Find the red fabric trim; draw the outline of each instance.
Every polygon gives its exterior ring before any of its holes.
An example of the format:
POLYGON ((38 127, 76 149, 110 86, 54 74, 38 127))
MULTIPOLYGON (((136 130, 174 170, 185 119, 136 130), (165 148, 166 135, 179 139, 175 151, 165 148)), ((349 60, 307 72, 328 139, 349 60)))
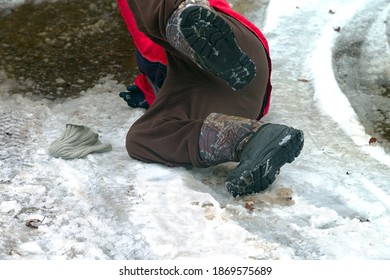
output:
POLYGON ((139 30, 137 26, 133 15, 126 0, 117 0, 117 4, 122 16, 133 39, 135 45, 143 57, 147 59, 152 62, 157 62, 161 63, 165 65, 167 64, 167 60, 165 50, 160 46, 151 41, 146 35, 139 30))

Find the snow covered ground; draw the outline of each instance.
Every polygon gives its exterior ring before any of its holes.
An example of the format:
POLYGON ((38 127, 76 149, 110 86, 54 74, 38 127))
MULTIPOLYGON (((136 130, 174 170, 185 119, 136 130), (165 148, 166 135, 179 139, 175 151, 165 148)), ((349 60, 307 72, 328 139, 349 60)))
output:
MULTIPOLYGON (((360 10, 375 4, 381 7, 390 7, 390 2, 382 0, 270 0, 265 22, 258 18, 256 24, 264 26, 264 32, 269 41, 273 63, 273 95, 271 111, 265 120, 295 126, 305 131, 305 146, 300 157, 293 164, 283 167, 276 181, 265 193, 236 199, 232 198, 224 187, 224 181, 233 164, 228 164, 206 169, 170 168, 156 164, 146 164, 129 158, 124 147, 125 134, 132 123, 144 113, 141 109, 131 110, 117 95, 126 87, 107 77, 76 99, 57 101, 37 100, 7 93, 13 82, 0 73, 0 143, 4 144, 0 152, 0 259, 158 259, 213 258, 268 259, 390 259, 390 156, 381 147, 369 145, 369 138, 347 99, 340 90, 333 75, 331 51, 339 33, 334 30, 335 25, 343 27, 360 10), (76 120, 98 132, 102 142, 112 144, 113 151, 103 154, 92 154, 83 159, 67 161, 50 157, 47 152, 48 145, 63 133, 66 122, 76 120), (24 225, 30 219, 44 220, 37 230, 24 225), (246 205, 248 201, 254 204, 252 209, 246 205)), ((386 19, 384 12, 379 15, 386 19)))

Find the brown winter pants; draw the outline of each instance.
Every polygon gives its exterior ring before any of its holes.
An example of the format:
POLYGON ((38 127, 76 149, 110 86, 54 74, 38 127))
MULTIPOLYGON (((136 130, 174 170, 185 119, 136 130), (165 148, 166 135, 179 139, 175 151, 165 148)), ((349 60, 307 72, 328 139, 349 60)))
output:
POLYGON ((219 13, 230 25, 240 46, 256 64, 256 76, 249 85, 240 90, 235 91, 222 79, 197 67, 191 60, 170 46, 165 37, 166 22, 172 13, 184 0, 128 0, 129 5, 135 17, 139 29, 154 41, 166 49, 168 61, 167 70, 167 77, 152 106, 133 125, 127 134, 126 147, 128 152, 131 157, 147 162, 155 162, 173 166, 191 165, 195 167, 205 167, 199 156, 198 144, 200 131, 204 120, 210 113, 220 113, 254 119, 259 115, 266 90, 268 78, 268 62, 265 50, 261 43, 253 33, 236 20, 226 15, 219 13))

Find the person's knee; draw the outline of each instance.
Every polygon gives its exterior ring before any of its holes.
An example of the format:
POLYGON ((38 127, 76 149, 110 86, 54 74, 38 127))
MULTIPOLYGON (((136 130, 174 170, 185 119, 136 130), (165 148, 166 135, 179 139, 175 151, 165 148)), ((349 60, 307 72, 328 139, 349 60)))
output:
POLYGON ((126 148, 128 153, 131 158, 150 163, 150 162, 161 163, 165 164, 165 160, 156 152, 156 148, 154 145, 154 141, 151 141, 152 137, 145 134, 145 128, 138 124, 139 125, 133 125, 129 130, 126 137, 126 148))
POLYGON ((131 127, 128 132, 126 138, 126 149, 130 157, 137 158, 137 152, 139 144, 139 143, 136 131, 133 127, 131 127))

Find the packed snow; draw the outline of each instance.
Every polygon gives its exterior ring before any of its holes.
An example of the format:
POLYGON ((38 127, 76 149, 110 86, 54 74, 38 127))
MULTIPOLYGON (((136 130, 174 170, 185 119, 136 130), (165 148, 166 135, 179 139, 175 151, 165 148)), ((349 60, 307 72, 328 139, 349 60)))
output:
MULTIPOLYGON (((270 0, 266 13, 266 19, 252 19, 263 31, 269 41, 273 63, 273 92, 271 110, 265 121, 290 125, 303 130, 305 134, 305 146, 300 156, 291 164, 284 166, 276 180, 266 192, 234 199, 226 190, 224 182, 228 173, 235 165, 231 163, 205 169, 170 168, 157 164, 148 164, 129 158, 124 146, 125 137, 129 127, 145 112, 140 109, 131 109, 117 95, 126 88, 108 76, 77 98, 58 101, 38 100, 8 93, 13 81, 0 73, 0 142, 6 146, 0 152, 0 259, 24 260, 29 259, 148 259, 167 260, 193 258, 287 259, 390 259, 390 155, 379 145, 370 145, 368 135, 348 101, 338 86, 332 71, 332 47, 339 34, 333 27, 345 25, 360 11, 369 6, 390 7, 390 1, 378 0, 270 0), (89 155, 84 159, 66 160, 49 157, 48 146, 64 132, 66 123, 76 121, 99 133, 101 142, 112 144, 112 152, 89 155), (33 218, 37 228, 25 225, 33 218)), ((374 16, 385 22, 387 9, 381 9, 374 16)), ((20 2, 4 0, 0 3, 20 2)))

